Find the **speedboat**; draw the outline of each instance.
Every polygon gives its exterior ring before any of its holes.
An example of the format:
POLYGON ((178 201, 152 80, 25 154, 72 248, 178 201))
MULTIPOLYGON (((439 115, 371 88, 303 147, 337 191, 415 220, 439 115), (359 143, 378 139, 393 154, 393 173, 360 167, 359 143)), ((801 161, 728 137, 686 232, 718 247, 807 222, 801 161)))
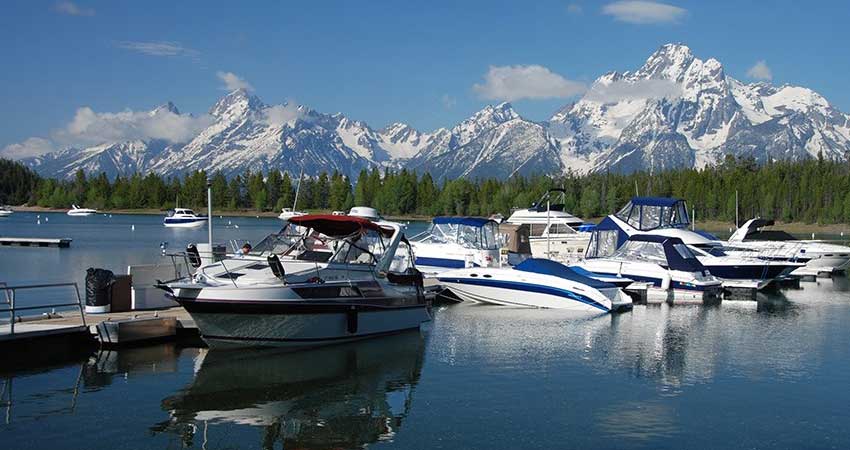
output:
POLYGON ((10 208, 6 206, 0 206, 0 217, 7 217, 13 214, 13 210, 10 208))
POLYGON ((231 264, 222 271, 222 262, 198 269, 190 278, 157 285, 169 296, 183 306, 196 322, 203 338, 211 347, 256 346, 307 347, 377 336, 418 328, 423 323, 431 320, 431 303, 424 297, 422 277, 413 264, 413 257, 400 225, 392 222, 375 222, 359 217, 327 215, 305 215, 289 218, 290 223, 321 234, 335 251, 327 262, 296 260, 283 260, 275 254, 267 255, 265 262, 247 258, 241 265, 231 264), (397 254, 400 246, 406 248, 407 254, 397 254))
POLYGON ((688 229, 691 223, 684 200, 675 198, 653 197, 634 197, 616 214, 607 216, 593 230, 586 254, 587 258, 610 256, 631 236, 642 234, 676 238, 681 240, 711 274, 726 281, 727 287, 761 289, 769 285, 773 280, 787 276, 802 265, 792 261, 769 261, 755 257, 757 253, 743 254, 730 254, 716 238, 706 233, 688 229))
POLYGON ((203 226, 208 223, 208 217, 204 216, 200 216, 190 209, 184 208, 176 208, 168 212, 170 213, 163 220, 164 227, 175 228, 198 228, 203 226))
POLYGON ((67 213, 67 215, 72 216, 89 216, 97 213, 96 209, 81 208, 74 204, 71 209, 67 213))
POLYGON ((530 226, 530 241, 532 255, 537 258, 546 258, 570 263, 579 260, 583 257, 590 238, 589 231, 593 228, 593 224, 586 224, 580 219, 565 211, 566 190, 562 189, 550 189, 539 200, 528 208, 515 210, 507 220, 507 223, 520 225, 524 224, 530 226))
POLYGON ((637 234, 630 237, 608 257, 589 257, 577 264, 584 269, 599 274, 629 278, 637 282, 646 282, 653 293, 659 293, 669 299, 675 300, 708 300, 721 297, 722 291, 722 282, 711 273, 679 238, 646 234, 637 234))
POLYGON ((438 282, 461 299, 474 302, 511 306, 565 309, 597 313, 614 311, 632 306, 631 298, 615 285, 599 281, 581 274, 560 263, 545 259, 530 258, 511 268, 470 268, 447 271, 437 275, 438 282))
POLYGON ((470 267, 495 267, 499 265, 500 251, 500 246, 497 238, 498 234, 498 224, 492 220, 474 217, 435 217, 427 230, 415 236, 410 239, 416 259, 416 267, 428 277, 447 270, 470 267))
POLYGON ((850 247, 812 240, 800 240, 785 231, 779 230, 765 229, 775 224, 773 220, 757 218, 749 220, 733 233, 724 246, 727 253, 746 256, 755 255, 760 258, 775 261, 801 262, 804 266, 794 271, 795 275, 817 275, 823 273, 839 273, 845 271, 850 265, 850 247))

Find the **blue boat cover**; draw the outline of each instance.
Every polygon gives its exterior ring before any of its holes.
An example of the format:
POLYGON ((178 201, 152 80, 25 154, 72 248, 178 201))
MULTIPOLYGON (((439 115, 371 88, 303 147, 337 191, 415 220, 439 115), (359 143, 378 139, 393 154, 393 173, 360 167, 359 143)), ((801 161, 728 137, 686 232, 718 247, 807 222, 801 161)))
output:
POLYGON ((634 205, 652 206, 671 207, 682 200, 677 198, 665 197, 633 197, 630 202, 634 205))
POLYGON ((453 224, 466 225, 476 227, 482 227, 491 222, 496 223, 489 219, 474 217, 456 217, 438 216, 433 219, 432 224, 453 224))
POLYGON ((602 282, 584 275, 580 274, 573 269, 557 262, 548 259, 530 258, 515 266, 514 269, 522 271, 541 274, 554 276, 584 284, 597 289, 609 288, 616 287, 612 284, 602 282))
POLYGON ((596 224, 590 223, 584 223, 580 225, 579 225, 577 229, 577 231, 582 232, 589 232, 593 231, 596 227, 596 224))

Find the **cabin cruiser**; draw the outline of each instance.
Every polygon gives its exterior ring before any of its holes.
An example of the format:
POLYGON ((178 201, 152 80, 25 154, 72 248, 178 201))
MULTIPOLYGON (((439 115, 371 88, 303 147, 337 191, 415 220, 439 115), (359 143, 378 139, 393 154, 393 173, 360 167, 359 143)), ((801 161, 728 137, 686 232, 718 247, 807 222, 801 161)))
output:
POLYGON ((589 257, 577 264, 581 268, 597 274, 626 277, 637 282, 647 282, 653 290, 673 300, 708 300, 721 297, 722 284, 701 262, 680 238, 647 234, 637 234, 627 238, 625 242, 608 256, 589 257))
POLYGON ((551 189, 529 208, 515 210, 506 221, 511 224, 525 224, 530 226, 530 239, 532 255, 537 258, 546 258, 564 262, 571 262, 579 260, 583 257, 590 238, 589 231, 593 228, 593 224, 586 224, 580 219, 565 211, 565 203, 566 191, 562 189, 551 189))
POLYGON ((288 221, 290 218, 300 216, 306 215, 307 213, 302 212, 289 208, 283 208, 281 213, 277 216, 281 220, 288 221))
POLYGON ((176 208, 169 211, 168 215, 163 220, 164 226, 170 228, 198 228, 203 226, 208 223, 208 217, 196 215, 193 210, 185 208, 176 208))
POLYGON ((616 286, 582 275, 568 267, 552 260, 531 258, 511 268, 468 268, 443 272, 437 275, 438 281, 461 299, 474 302, 511 306, 563 309, 599 313, 605 313, 630 307, 632 302, 629 296, 616 286))
POLYGON ((431 303, 424 298, 422 276, 413 265, 413 256, 400 225, 390 222, 374 222, 358 217, 326 215, 305 215, 291 218, 289 222, 325 236, 334 252, 327 262, 295 260, 283 260, 275 254, 267 255, 266 261, 246 260, 241 266, 232 264, 222 272, 220 266, 199 268, 190 278, 157 285, 168 295, 186 309, 198 325, 203 339, 212 347, 257 346, 303 347, 335 343, 415 329, 431 319, 431 303), (399 253, 399 247, 405 247, 407 254, 399 253))
POLYGON ((0 206, 0 217, 7 217, 13 214, 13 210, 10 208, 6 206, 0 206))
POLYGON ((652 197, 634 197, 618 212, 605 218, 595 228, 585 257, 590 258, 609 256, 631 236, 642 234, 679 238, 713 275, 727 281, 728 287, 745 287, 761 289, 767 286, 775 279, 786 277, 793 271, 800 268, 801 264, 791 261, 768 261, 756 258, 756 254, 745 255, 726 253, 722 244, 709 234, 688 229, 690 221, 684 200, 674 198, 652 197))
POLYGON ((72 216, 89 216, 97 213, 96 209, 82 208, 78 207, 77 205, 73 204, 71 209, 67 213, 67 215, 72 216))
POLYGON ((740 228, 735 231, 725 244, 725 251, 730 254, 742 255, 746 256, 755 255, 761 258, 776 261, 793 261, 802 263, 805 265, 793 272, 799 275, 817 275, 823 273, 835 273, 845 271, 850 265, 850 247, 813 240, 800 240, 786 232, 781 230, 765 229, 774 225, 774 220, 755 218, 747 221, 740 228))
POLYGON ((416 258, 415 262, 418 269, 428 277, 447 270, 470 267, 495 267, 499 265, 500 247, 498 240, 498 224, 494 221, 487 219, 472 217, 435 217, 429 229, 411 238, 411 243, 416 258))

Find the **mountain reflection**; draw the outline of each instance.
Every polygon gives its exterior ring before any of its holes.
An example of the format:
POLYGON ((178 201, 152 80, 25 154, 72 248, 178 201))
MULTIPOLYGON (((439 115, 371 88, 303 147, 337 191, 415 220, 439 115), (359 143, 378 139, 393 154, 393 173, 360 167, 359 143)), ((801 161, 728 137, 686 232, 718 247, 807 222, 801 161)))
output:
MULTIPOLYGON (((311 350, 287 353, 270 350, 208 351, 200 362, 193 382, 180 392, 162 401, 162 408, 170 414, 170 419, 153 427, 152 431, 175 433, 181 437, 184 446, 191 446, 203 439, 219 424, 261 427, 260 448, 274 448, 278 442, 285 448, 359 448, 374 442, 392 439, 410 410, 413 390, 419 379, 424 358, 424 340, 418 331, 397 336, 311 350)), ((252 442, 246 447, 256 447, 252 442)))

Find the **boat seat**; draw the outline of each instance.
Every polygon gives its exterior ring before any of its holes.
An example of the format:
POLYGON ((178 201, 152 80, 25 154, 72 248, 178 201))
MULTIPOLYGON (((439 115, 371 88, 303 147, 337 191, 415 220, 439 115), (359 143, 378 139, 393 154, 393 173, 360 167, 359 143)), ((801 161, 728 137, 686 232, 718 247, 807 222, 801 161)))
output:
POLYGON ((271 270, 276 277, 285 283, 286 283, 285 276, 285 270, 278 256, 274 254, 272 254, 267 257, 267 261, 271 270))

